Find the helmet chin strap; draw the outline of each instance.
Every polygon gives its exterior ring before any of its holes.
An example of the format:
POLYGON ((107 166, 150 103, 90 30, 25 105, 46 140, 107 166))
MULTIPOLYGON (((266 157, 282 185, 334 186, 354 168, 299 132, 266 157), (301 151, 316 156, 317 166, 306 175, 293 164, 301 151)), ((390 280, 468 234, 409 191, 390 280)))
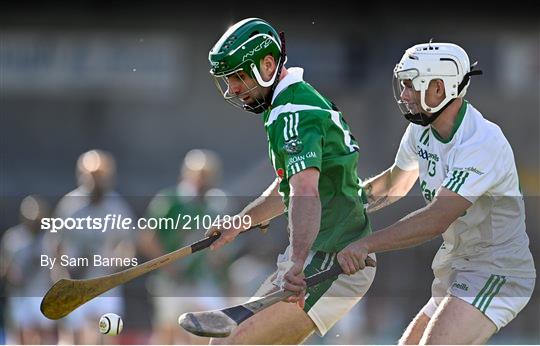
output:
POLYGON ((276 87, 280 80, 281 71, 286 60, 286 55, 285 36, 284 32, 280 32, 279 35, 281 43, 281 53, 279 63, 277 67, 277 71, 275 79, 268 93, 264 98, 263 102, 256 101, 250 105, 244 105, 244 110, 255 113, 255 114, 259 114, 270 108, 273 95, 276 87))
POLYGON ((431 116, 426 115, 426 114, 421 112, 413 114, 414 113, 408 113, 404 114, 404 117, 409 121, 415 124, 421 125, 422 126, 426 126, 430 124, 437 119, 444 110, 452 103, 457 99, 454 99, 456 98, 452 99, 438 111, 434 113, 431 114, 431 116))
MULTIPOLYGON (((456 98, 452 99, 437 112, 433 113, 429 116, 424 113, 420 112, 415 114, 409 113, 404 114, 404 116, 407 120, 411 122, 422 126, 426 126, 430 124, 437 119, 448 106, 456 100, 456 98)), ((458 96, 463 89, 469 82, 471 75, 480 75, 484 73, 480 70, 473 71, 474 65, 473 65, 470 72, 466 73, 462 81, 458 87, 458 96)))

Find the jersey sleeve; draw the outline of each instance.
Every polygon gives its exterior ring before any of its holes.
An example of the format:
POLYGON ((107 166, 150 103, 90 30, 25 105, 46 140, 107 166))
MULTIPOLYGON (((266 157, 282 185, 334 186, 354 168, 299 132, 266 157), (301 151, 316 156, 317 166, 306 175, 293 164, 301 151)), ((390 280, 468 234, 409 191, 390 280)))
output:
POLYGON ((312 167, 321 170, 322 160, 323 139, 325 134, 326 118, 323 116, 314 115, 309 112, 299 112, 286 115, 281 119, 283 127, 279 135, 283 137, 279 150, 283 159, 288 178, 308 168, 312 167))
POLYGON ((399 148, 395 158, 395 165, 401 169, 407 171, 418 169, 418 158, 416 154, 415 147, 415 143, 413 133, 413 125, 409 124, 401 140, 399 148))
POLYGON ((453 163, 449 169, 449 171, 443 182, 442 186, 465 198, 473 203, 481 196, 487 193, 500 183, 504 176, 504 172, 500 169, 498 164, 499 160, 504 161, 502 157, 504 150, 498 149, 496 145, 490 145, 486 143, 485 145, 469 146, 457 149, 453 163))

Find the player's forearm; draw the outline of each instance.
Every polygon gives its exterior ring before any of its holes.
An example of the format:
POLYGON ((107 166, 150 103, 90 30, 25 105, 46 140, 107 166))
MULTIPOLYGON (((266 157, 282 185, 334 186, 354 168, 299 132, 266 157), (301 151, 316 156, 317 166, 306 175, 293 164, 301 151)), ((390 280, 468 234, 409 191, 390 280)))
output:
POLYGON ((285 206, 281 197, 278 192, 279 180, 276 179, 263 194, 246 206, 239 214, 241 216, 248 215, 251 219, 251 224, 256 225, 262 222, 270 220, 278 216, 283 214, 285 210, 285 206))
POLYGON ((414 184, 418 177, 418 170, 414 170, 406 171, 401 169, 394 164, 392 167, 375 177, 365 181, 364 187, 369 203, 367 211, 370 212, 376 211, 393 203, 400 199, 408 193, 414 184))
POLYGON ((315 240, 319 232, 321 216, 321 207, 320 200, 318 195, 293 195, 290 200, 289 207, 289 218, 290 240, 292 247, 292 253, 291 260, 296 263, 304 263, 315 240))
POLYGON ((449 219, 442 216, 442 211, 429 205, 408 215, 394 224, 386 228, 376 232, 360 240, 370 253, 395 250, 412 247, 423 243, 443 233, 451 223, 449 219))
POLYGON ((367 196, 368 200, 368 207, 367 209, 368 213, 374 212, 387 206, 391 204, 401 198, 401 196, 392 196, 390 193, 392 186, 392 182, 391 169, 389 169, 376 176, 365 181, 363 186, 367 196))

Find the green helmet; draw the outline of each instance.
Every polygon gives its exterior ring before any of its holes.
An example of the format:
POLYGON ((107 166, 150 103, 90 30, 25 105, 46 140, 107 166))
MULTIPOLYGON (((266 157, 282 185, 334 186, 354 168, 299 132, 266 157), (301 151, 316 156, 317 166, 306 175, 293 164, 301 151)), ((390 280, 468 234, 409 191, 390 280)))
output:
POLYGON ((210 74, 215 77, 218 88, 226 100, 234 105, 253 112, 259 113, 266 108, 262 103, 267 104, 265 100, 259 100, 256 105, 246 105, 235 95, 229 93, 227 77, 240 71, 247 73, 251 78, 255 79, 260 87, 274 87, 278 80, 278 76, 284 61, 282 54, 282 43, 279 35, 273 27, 262 19, 254 18, 248 18, 237 23, 228 29, 209 52, 209 59, 211 66, 210 74), (273 56, 278 66, 272 78, 268 81, 263 80, 259 69, 261 60, 269 54, 273 56))

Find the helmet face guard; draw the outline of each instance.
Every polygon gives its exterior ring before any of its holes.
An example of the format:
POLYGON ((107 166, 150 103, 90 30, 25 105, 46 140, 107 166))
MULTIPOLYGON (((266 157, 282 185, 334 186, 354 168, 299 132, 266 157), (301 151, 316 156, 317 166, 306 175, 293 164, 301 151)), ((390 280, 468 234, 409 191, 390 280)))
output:
POLYGON ((250 87, 239 74, 240 70, 225 76, 213 76, 216 87, 225 100, 233 106, 256 114, 260 113, 266 109, 266 103, 265 90, 261 86, 256 83, 250 87), (229 78, 236 78, 241 81, 245 87, 245 91, 239 94, 235 94, 230 91, 229 78), (249 103, 244 102, 245 97, 250 97, 254 100, 249 103))
POLYGON ((393 89, 394 97, 403 116, 409 121, 422 126, 426 126, 433 122, 437 118, 440 113, 436 113, 430 116, 423 112, 432 109, 425 104, 425 93, 430 83, 420 83, 418 78, 421 73, 415 68, 412 69, 394 72, 393 81, 393 89), (410 80, 414 90, 420 92, 420 105, 414 102, 412 103, 408 103, 402 100, 401 96, 405 88, 404 81, 406 80, 410 80))
POLYGON ((410 69, 408 70, 398 71, 394 71, 392 84, 394 97, 402 114, 405 114, 410 111, 409 106, 406 102, 401 99, 401 96, 405 88, 404 81, 409 79, 413 84, 415 91, 421 91, 414 87, 414 81, 419 75, 419 71, 416 69, 410 69))
POLYGON ((428 43, 414 46, 406 51, 401 60, 394 69, 393 78, 393 87, 394 97, 402 114, 411 122, 425 126, 434 121, 454 99, 465 96, 470 79, 470 75, 482 73, 479 71, 471 72, 471 68, 467 54, 462 48, 454 44, 446 43, 428 43), (437 106, 431 107, 426 104, 426 92, 432 80, 442 80, 445 88, 445 97, 437 106), (420 104, 416 106, 405 103, 401 98, 404 87, 403 81, 410 80, 415 91, 420 92, 420 104), (414 114, 414 109, 420 107, 414 114))
POLYGON ((266 22, 257 18, 249 18, 239 22, 231 27, 219 40, 209 53, 209 60, 212 66, 210 73, 214 78, 219 91, 226 101, 239 108, 256 113, 260 113, 269 107, 273 90, 279 79, 279 75, 286 58, 284 48, 284 37, 280 35, 266 22), (275 58, 277 67, 272 77, 266 82, 262 77, 259 69, 261 62, 268 54, 275 58), (235 95, 231 90, 229 83, 229 77, 238 78, 243 81, 246 88, 240 95, 235 95), (243 71, 256 82, 254 86, 249 86, 239 75, 239 71, 243 71), (247 104, 243 101, 248 95, 254 100, 247 104))

